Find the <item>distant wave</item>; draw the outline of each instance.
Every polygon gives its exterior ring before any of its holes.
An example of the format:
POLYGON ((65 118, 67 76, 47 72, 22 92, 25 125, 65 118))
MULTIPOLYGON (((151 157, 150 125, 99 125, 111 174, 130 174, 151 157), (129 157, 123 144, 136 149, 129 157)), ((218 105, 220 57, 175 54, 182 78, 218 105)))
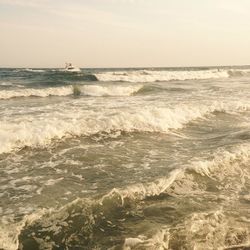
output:
POLYGON ((41 69, 35 69, 28 68, 24 69, 21 69, 17 71, 22 71, 31 72, 38 73, 45 72, 45 70, 41 69))
POLYGON ((185 105, 172 108, 159 108, 145 107, 128 109, 124 110, 108 109, 101 112, 88 110, 80 110, 76 113, 71 111, 70 107, 62 111, 63 115, 56 112, 47 113, 46 116, 34 116, 27 120, 19 121, 21 120, 3 121, 0 128, 0 153, 8 152, 20 149, 26 146, 33 147, 42 147, 50 144, 53 139, 61 139, 65 137, 78 136, 90 136, 104 133, 112 135, 115 132, 130 132, 152 132, 167 133, 172 129, 180 129, 190 122, 198 118, 205 118, 206 116, 215 112, 229 110, 245 110, 246 106, 231 107, 221 104, 215 103, 210 106, 203 105, 194 107, 185 105))
POLYGON ((85 95, 94 96, 129 96, 137 92, 144 87, 142 86, 144 85, 136 85, 120 86, 116 86, 112 85, 108 86, 94 85, 86 85, 82 86, 79 86, 79 90, 85 95))
POLYGON ((136 82, 155 82, 160 81, 183 80, 201 79, 222 78, 228 78, 229 74, 227 70, 212 69, 208 70, 192 70, 172 71, 164 70, 160 71, 154 70, 143 70, 121 71, 114 71, 106 72, 95 74, 99 81, 113 81, 136 82))
POLYGON ((250 69, 230 69, 215 68, 211 69, 200 69, 194 70, 188 69, 184 70, 146 70, 148 69, 140 70, 134 70, 130 69, 126 70, 118 70, 100 71, 96 73, 93 71, 87 73, 83 71, 79 72, 68 72, 62 69, 46 69, 48 70, 40 69, 19 69, 15 72, 29 72, 30 74, 34 73, 35 77, 39 73, 44 73, 40 76, 45 77, 44 81, 51 81, 51 80, 60 82, 61 81, 87 81, 94 82, 92 81, 113 82, 127 82, 136 83, 159 82, 164 82, 177 80, 179 81, 192 80, 215 79, 234 77, 241 77, 250 76, 250 69))
POLYGON ((10 82, 0 82, 0 86, 11 86, 14 85, 10 82))
POLYGON ((235 69, 236 70, 229 70, 228 73, 230 77, 239 77, 250 76, 250 69, 243 69, 239 70, 235 69))
POLYGON ((26 88, 11 90, 0 90, 0 99, 7 99, 21 97, 29 97, 34 96, 39 97, 58 96, 64 96, 72 94, 72 87, 70 86, 66 86, 68 87, 62 87, 44 88, 38 89, 30 88, 26 88))
POLYGON ((0 90, 0 99, 7 99, 21 97, 37 97, 60 96, 66 96, 71 95, 77 93, 78 95, 99 96, 129 96, 139 91, 144 85, 134 85, 120 86, 88 85, 75 85, 73 86, 56 87, 46 88, 26 88, 11 90, 0 90))

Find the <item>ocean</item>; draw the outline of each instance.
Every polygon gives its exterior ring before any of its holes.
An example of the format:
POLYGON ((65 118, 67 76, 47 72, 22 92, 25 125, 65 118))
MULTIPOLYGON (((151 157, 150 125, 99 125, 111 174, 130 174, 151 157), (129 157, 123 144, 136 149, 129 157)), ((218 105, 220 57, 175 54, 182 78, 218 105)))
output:
POLYGON ((170 249, 174 250, 235 249, 250 249, 250 66, 236 66, 231 67, 99 69, 83 69, 79 72, 68 72, 58 69, 0 69, 0 249, 13 250, 99 249, 150 250, 170 249))

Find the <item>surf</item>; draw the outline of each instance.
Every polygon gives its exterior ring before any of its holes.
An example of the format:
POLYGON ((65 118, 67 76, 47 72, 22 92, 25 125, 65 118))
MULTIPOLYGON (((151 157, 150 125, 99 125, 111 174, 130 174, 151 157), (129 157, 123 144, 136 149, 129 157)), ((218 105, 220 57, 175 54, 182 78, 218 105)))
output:
POLYGON ((219 205, 209 212, 195 211, 186 216, 184 221, 176 219, 176 223, 166 225, 158 223, 157 228, 148 232, 146 227, 140 227, 141 234, 136 236, 127 234, 123 237, 117 236, 124 233, 123 228, 129 229, 129 220, 143 223, 144 219, 139 216, 140 212, 146 214, 153 210, 154 206, 160 205, 163 201, 175 198, 181 201, 195 197, 210 197, 218 194, 213 190, 207 190, 215 180, 220 187, 220 199, 227 205, 238 201, 240 192, 245 184, 242 179, 234 180, 233 190, 227 181, 233 176, 237 177, 236 173, 245 173, 245 179, 249 178, 249 171, 247 167, 250 159, 250 146, 248 142, 228 149, 218 150, 211 160, 205 160, 203 165, 194 160, 185 166, 181 166, 178 170, 174 170, 164 177, 156 179, 150 182, 139 183, 121 188, 115 188, 100 198, 92 199, 79 198, 58 209, 43 209, 27 216, 15 224, 2 228, 0 237, 1 247, 11 250, 21 246, 27 249, 35 245, 40 246, 56 244, 64 248, 79 245, 93 248, 99 245, 119 246, 129 250, 138 247, 145 249, 158 245, 177 247, 179 242, 174 239, 184 235, 182 245, 188 246, 192 245, 203 248, 205 244, 210 246, 229 247, 244 245, 248 246, 248 240, 247 229, 238 222, 228 219, 223 209, 219 205), (228 199, 222 192, 231 192, 235 194, 228 199), (218 240, 214 242, 214 237, 208 237, 216 231, 218 240), (196 239, 197 234, 204 238, 205 242, 196 239), (107 241, 103 241, 106 232, 108 236, 107 241), (209 173, 203 170, 209 166, 209 173), (241 235, 236 242, 235 235, 241 235), (66 238, 72 239, 66 241, 66 238))
POLYGON ((208 106, 204 105, 197 106, 185 105, 170 108, 164 107, 139 107, 120 110, 113 108, 104 109, 102 112, 85 109, 74 112, 74 107, 67 106, 63 112, 60 108, 60 113, 57 111, 48 111, 47 113, 34 115, 20 122, 18 117, 12 121, 5 120, 1 123, 0 132, 1 145, 0 146, 0 153, 7 153, 13 150, 19 150, 25 147, 45 147, 51 144, 51 142, 75 136, 91 136, 104 133, 113 137, 114 132, 118 132, 117 137, 122 132, 129 133, 133 132, 166 133, 172 133, 172 130, 180 130, 189 123, 199 118, 205 119, 216 112, 241 112, 246 110, 247 105, 240 105, 236 106, 233 102, 231 105, 216 102, 208 106))
POLYGON ((146 70, 140 70, 118 71, 113 71, 97 73, 95 75, 99 81, 114 81, 135 82, 139 83, 148 82, 157 82, 172 81, 176 80, 180 81, 189 80, 208 79, 229 78, 228 70, 211 69, 207 70, 174 70, 150 70, 144 69, 146 70))
POLYGON ((98 85, 89 85, 73 84, 75 85, 63 86, 59 87, 39 88, 24 88, 26 87, 10 90, 0 90, 0 99, 4 100, 14 98, 40 97, 41 98, 52 96, 62 96, 77 95, 98 97, 99 96, 129 96, 138 92, 144 85, 136 85, 118 86, 108 85, 110 86, 98 85))

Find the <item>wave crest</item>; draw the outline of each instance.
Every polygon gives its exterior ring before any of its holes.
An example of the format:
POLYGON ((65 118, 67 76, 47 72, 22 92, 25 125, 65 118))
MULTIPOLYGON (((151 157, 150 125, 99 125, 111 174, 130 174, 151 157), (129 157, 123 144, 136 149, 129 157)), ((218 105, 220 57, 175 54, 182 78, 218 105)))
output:
POLYGON ((83 94, 81 95, 96 96, 129 96, 139 91, 144 86, 142 85, 115 86, 89 85, 74 85, 72 86, 56 87, 36 89, 34 88, 23 88, 12 90, 0 90, 0 99, 8 99, 22 97, 38 97, 59 96, 78 95, 83 94))
MULTIPOLYGON (((235 228, 235 221, 230 221, 221 209, 207 212, 193 212, 186 216, 179 225, 172 227, 164 227, 154 235, 149 237, 141 235, 136 238, 118 238, 113 243, 110 235, 114 232, 114 236, 123 232, 124 221, 133 219, 133 213, 147 206, 147 197, 157 197, 164 193, 171 195, 175 195, 192 196, 189 186, 197 191, 197 195, 200 191, 198 182, 203 180, 195 177, 195 173, 201 174, 197 170, 190 175, 190 171, 197 162, 193 162, 191 165, 171 172, 168 176, 161 178, 149 183, 139 184, 128 186, 123 189, 114 189, 109 193, 98 200, 78 199, 70 203, 58 210, 43 210, 26 217, 15 227, 19 230, 4 231, 0 236, 5 239, 5 247, 9 241, 9 249, 13 249, 18 246, 25 246, 24 249, 28 249, 35 244, 42 249, 45 245, 52 246, 56 244, 63 248, 70 248, 80 244, 92 249, 104 244, 117 244, 125 249, 131 249, 140 247, 144 249, 150 249, 155 246, 175 248, 179 243, 178 238, 183 235, 182 244, 190 248, 197 247, 202 250, 207 245, 212 250, 213 246, 228 247, 247 244, 249 236, 247 228, 242 228, 239 222, 235 228), (182 193, 177 191, 176 186, 182 186, 182 193), (204 241, 197 241, 197 237, 204 237, 204 241), (105 236, 110 238, 105 242, 105 236)), ((207 161, 206 164, 210 165, 209 179, 212 172, 215 176, 220 172, 226 179, 231 177, 230 171, 234 168, 239 168, 244 162, 249 161, 250 146, 247 144, 238 147, 236 150, 219 152, 211 161, 207 161), (221 171, 221 166, 227 166, 227 171, 221 171)), ((230 193, 233 191, 227 180, 221 189, 227 189, 230 193)), ((206 187, 202 184, 204 194, 207 192, 206 187)), ((238 200, 238 196, 232 197, 231 195, 228 197, 238 200)))
POLYGON ((210 69, 211 70, 185 70, 181 71, 165 70, 141 70, 109 72, 99 73, 95 74, 98 80, 106 82, 109 81, 113 81, 136 82, 155 82, 160 81, 183 80, 205 79, 216 78, 229 78, 228 70, 210 69))
POLYGON ((0 93, 0 99, 7 99, 21 97, 33 97, 31 96, 38 97, 58 96, 66 96, 72 94, 72 87, 70 86, 65 86, 67 87, 62 87, 44 88, 40 89, 28 88, 26 90, 26 88, 11 90, 1 90, 0 93))
POLYGON ((26 146, 35 147, 49 145, 53 139, 61 139, 65 137, 78 136, 89 136, 102 133, 111 134, 114 132, 150 132, 167 133, 172 129, 180 129, 190 122, 198 118, 205 118, 205 116, 219 110, 224 110, 224 107, 219 108, 217 104, 210 106, 206 106, 192 107, 183 105, 175 108, 154 108, 150 107, 138 108, 134 108, 127 110, 117 112, 115 109, 103 111, 103 112, 83 110, 76 113, 71 111, 71 109, 65 112, 63 117, 56 112, 47 113, 45 117, 41 116, 29 118, 30 120, 23 121, 15 120, 11 122, 5 121, 2 122, 0 130, 0 138, 1 142, 0 149, 0 153, 9 152, 14 149, 19 149, 26 146))
POLYGON ((136 85, 120 86, 116 86, 112 85, 108 86, 94 85, 85 85, 83 86, 79 86, 77 87, 80 91, 82 94, 90 96, 129 96, 136 93, 141 89, 143 88, 143 85, 136 85))
POLYGON ((248 69, 243 69, 239 70, 229 70, 228 73, 230 77, 245 77, 250 76, 250 70, 248 69))

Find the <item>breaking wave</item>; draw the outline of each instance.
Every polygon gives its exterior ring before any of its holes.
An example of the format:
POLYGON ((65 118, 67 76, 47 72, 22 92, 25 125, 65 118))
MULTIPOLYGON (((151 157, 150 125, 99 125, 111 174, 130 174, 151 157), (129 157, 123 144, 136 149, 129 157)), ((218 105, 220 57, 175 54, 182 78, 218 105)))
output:
POLYGON ((38 73, 45 72, 45 70, 41 69, 34 69, 26 68, 28 69, 24 69, 24 71, 31 72, 37 72, 38 73))
POLYGON ((0 86, 11 86, 14 85, 10 82, 0 82, 0 86))
POLYGON ((132 250, 143 249, 147 250, 156 249, 205 249, 211 250, 218 249, 228 250, 249 249, 250 245, 249 228, 236 220, 229 219, 226 213, 221 209, 205 212, 194 213, 186 218, 184 222, 172 228, 167 226, 162 226, 162 228, 157 230, 154 234, 148 237, 145 235, 140 235, 136 237, 126 238, 123 245, 123 250, 132 250))
MULTIPOLYGON (((25 250, 34 248, 45 249, 46 247, 51 247, 54 243, 65 249, 78 245, 86 247, 83 249, 91 249, 98 245, 99 237, 96 238, 95 233, 104 233, 107 228, 119 231, 119 227, 113 222, 118 220, 125 216, 126 209, 129 209, 129 203, 144 199, 147 196, 158 196, 168 188, 172 184, 179 172, 175 170, 170 176, 145 185, 131 186, 124 190, 114 189, 109 193, 98 200, 82 199, 78 199, 70 203, 58 210, 52 209, 48 210, 44 209, 27 216, 19 223, 9 226, 3 227, 0 231, 0 247, 9 250, 15 250, 20 248, 25 250)), ((120 245, 123 245, 123 240, 121 240, 120 245)))
POLYGON ((143 88, 143 85, 137 85, 121 86, 109 85, 111 86, 92 85, 85 85, 83 86, 78 86, 78 88, 81 93, 85 95, 92 96, 129 96, 133 94, 138 92, 139 90, 143 88))
POLYGON ((129 96, 139 91, 144 86, 142 85, 119 86, 111 86, 91 85, 74 85, 73 87, 71 86, 58 87, 37 89, 33 88, 26 88, 11 90, 0 90, 0 99, 7 99, 21 97, 38 97, 59 96, 66 96, 78 93, 78 95, 83 94, 81 95, 96 96, 129 96))
POLYGON ((208 70, 192 70, 174 71, 168 70, 170 71, 158 70, 160 71, 154 70, 141 70, 121 71, 107 72, 95 74, 98 80, 106 82, 107 81, 113 81, 136 82, 153 82, 160 81, 183 80, 205 79, 218 78, 228 78, 229 74, 227 70, 217 69, 212 69, 208 70))
POLYGON ((249 202, 249 195, 244 195, 243 189, 247 179, 249 179, 250 173, 248 168, 250 159, 250 145, 246 143, 235 147, 231 150, 218 150, 211 160, 198 161, 194 161, 180 170, 179 173, 174 173, 163 182, 167 185, 162 185, 161 179, 151 183, 135 185, 130 187, 126 190, 121 190, 117 192, 121 196, 121 200, 128 199, 145 199, 149 196, 158 196, 163 193, 173 196, 198 196, 200 197, 208 195, 213 196, 206 191, 213 185, 215 190, 218 189, 219 193, 215 192, 215 201, 220 209, 207 212, 195 212, 186 217, 184 221, 179 221, 176 227, 164 226, 150 237, 143 235, 131 238, 126 238, 123 246, 124 250, 141 249, 151 249, 157 246, 166 249, 177 249, 181 248, 190 249, 244 249, 248 249, 250 245, 249 227, 229 216, 223 211, 223 206, 218 203, 218 199, 224 200, 226 208, 230 204, 238 201, 241 194, 241 199, 245 199, 249 202))
MULTIPOLYGON (((192 121, 199 118, 206 118, 206 116, 215 112, 226 111, 230 112, 232 107, 223 106, 223 104, 214 103, 210 106, 200 106, 194 107, 185 105, 172 108, 160 108, 152 107, 136 108, 124 110, 108 109, 101 112, 96 111, 80 110, 76 112, 69 109, 64 111, 63 117, 56 112, 48 113, 44 116, 33 117, 24 121, 17 120, 12 122, 4 121, 1 123, 0 134, 1 145, 0 146, 0 153, 9 152, 14 149, 19 149, 27 146, 31 147, 44 146, 50 144, 53 139, 60 139, 75 136, 88 136, 105 133, 106 134, 111 134, 115 132, 144 132, 150 132, 167 133, 174 129, 180 129, 187 124, 192 121)), ((246 110, 245 106, 234 107, 233 110, 246 110)))
POLYGON ((247 168, 250 158, 250 144, 238 145, 232 150, 219 150, 212 159, 201 164, 195 161, 190 164, 172 172, 167 176, 148 183, 135 184, 121 189, 114 189, 99 199, 92 200, 88 199, 78 199, 72 202, 58 210, 42 210, 25 217, 20 223, 1 229, 0 240, 0 247, 10 250, 20 248, 25 250, 34 247, 38 249, 47 249, 56 246, 64 249, 79 246, 84 246, 88 249, 93 249, 106 244, 120 246, 124 249, 151 249, 156 246, 174 249, 179 245, 192 249, 196 247, 203 250, 206 245, 208 249, 215 249, 240 246, 249 246, 249 233, 247 228, 227 217, 222 209, 206 212, 193 212, 185 217, 185 221, 180 220, 181 224, 174 227, 164 226, 150 237, 143 235, 136 237, 119 237, 115 239, 116 236, 123 233, 126 225, 122 223, 137 217, 136 210, 147 209, 147 198, 158 197, 163 194, 172 196, 191 197, 193 193, 199 194, 201 199, 206 193, 211 184, 209 180, 216 181, 220 192, 220 199, 222 199, 223 191, 236 192, 235 196, 227 196, 231 199, 225 199, 225 202, 237 201, 241 188, 237 185, 242 182, 243 175, 249 177, 249 172, 247 168), (240 179, 229 186, 232 176, 240 179), (205 181, 195 175, 207 176, 205 181), (180 236, 183 241, 179 243, 180 236))
POLYGON ((243 69, 239 70, 235 69, 236 70, 229 70, 228 73, 230 77, 245 77, 250 76, 250 69, 243 69))
POLYGON ((245 184, 244 178, 249 178, 250 171, 247 168, 250 158, 250 144, 246 144, 240 145, 231 150, 218 150, 214 155, 213 160, 193 161, 185 166, 183 166, 178 169, 172 171, 168 176, 160 178, 152 182, 143 184, 143 183, 132 185, 124 189, 114 189, 108 194, 101 199, 105 199, 108 197, 119 196, 122 205, 126 204, 127 200, 139 201, 151 197, 158 196, 166 192, 167 194, 176 195, 183 195, 188 194, 190 195, 194 192, 199 192, 206 191, 206 187, 205 184, 199 186, 194 182, 202 182, 202 179, 192 176, 196 174, 207 177, 206 182, 208 184, 207 180, 216 181, 220 182, 221 186, 226 189, 233 191, 230 186, 227 186, 228 180, 233 176, 239 181, 234 181, 234 193, 240 191, 242 187, 241 186, 245 184), (244 169, 245 166, 246 172, 244 169))
MULTIPOLYGON (((42 69, 19 69, 15 72, 22 72, 31 76, 34 72, 34 77, 38 76, 42 77, 42 83, 47 82, 52 83, 51 79, 55 82, 59 83, 69 81, 75 81, 77 82, 82 81, 93 82, 97 81, 108 82, 131 82, 135 83, 158 82, 162 82, 178 80, 178 81, 193 80, 212 79, 216 79, 234 77, 245 77, 250 76, 250 69, 224 68, 212 68, 208 69, 184 69, 180 70, 162 69, 125 69, 104 71, 82 72, 73 74, 60 69, 55 70, 49 69, 46 70, 42 69)), ((41 79, 39 78, 36 80, 41 81, 41 79)))
POLYGON ((72 87, 55 87, 51 88, 36 89, 32 88, 26 88, 11 90, 0 90, 0 99, 7 99, 21 97, 33 97, 31 96, 38 97, 58 96, 66 96, 72 94, 72 87))

